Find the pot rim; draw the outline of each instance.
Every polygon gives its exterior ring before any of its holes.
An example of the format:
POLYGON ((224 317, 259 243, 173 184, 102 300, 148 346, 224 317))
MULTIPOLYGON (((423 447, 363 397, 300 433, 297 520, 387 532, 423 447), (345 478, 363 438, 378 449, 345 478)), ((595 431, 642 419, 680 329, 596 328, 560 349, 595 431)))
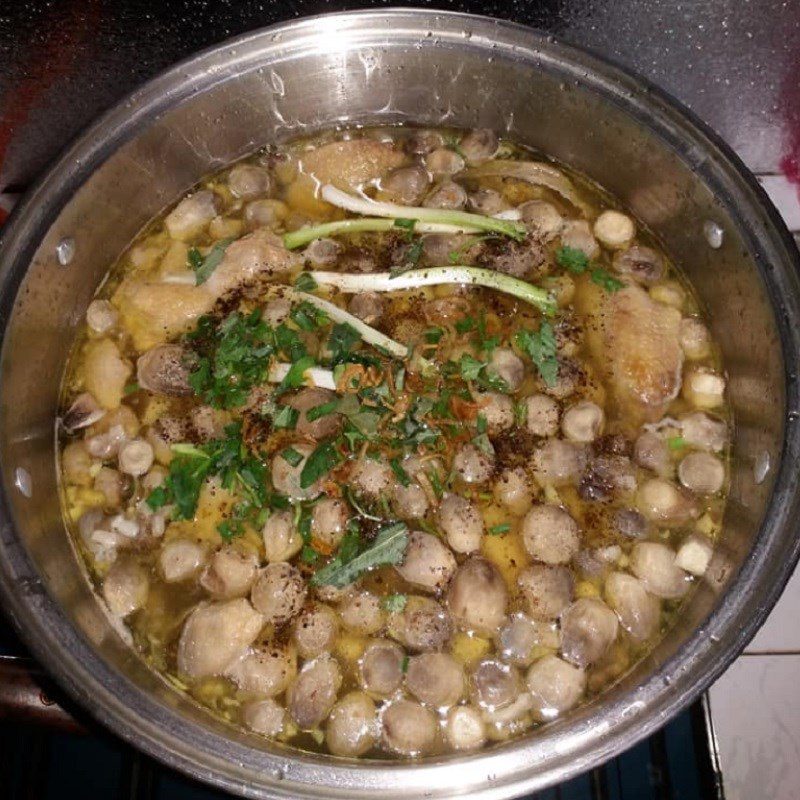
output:
MULTIPOLYGON (((219 787, 251 797, 350 797, 362 796, 412 797, 425 791, 433 796, 472 791, 475 798, 498 799, 536 790, 586 771, 650 734, 697 697, 744 648, 779 597, 800 555, 794 523, 800 500, 792 465, 800 451, 800 432, 795 421, 799 386, 793 369, 786 368, 786 418, 779 466, 765 519, 748 556, 715 611, 676 652, 637 688, 635 701, 628 696, 583 715, 580 727, 552 736, 529 736, 468 756, 452 756, 410 763, 354 761, 291 751, 273 753, 255 751, 198 725, 160 704, 103 661, 69 621, 60 605, 51 597, 15 532, 8 492, 13 491, 9 466, 0 464, 0 595, 21 638, 70 695, 115 733, 162 762, 219 787), (767 554, 771 554, 773 571, 763 568, 767 554), (754 593, 759 598, 756 610, 748 606, 754 593), (454 768, 460 773, 459 785, 453 786, 454 768), (150 716, 157 707, 162 719, 150 716)), ((800 259, 792 237, 758 182, 731 149, 709 128, 663 90, 601 56, 522 25, 476 15, 414 8, 360 11, 318 15, 249 32, 206 49, 174 65, 119 102, 75 140, 33 186, 9 218, 0 238, 0 335, 4 336, 18 289, 41 238, 73 193, 103 161, 162 111, 276 56, 298 53, 320 23, 376 44, 390 30, 394 39, 435 32, 439 42, 469 48, 493 46, 494 54, 554 65, 618 105, 682 156, 703 182, 717 189, 758 263, 776 318, 785 365, 797 363, 800 335, 788 321, 800 319, 800 259)))

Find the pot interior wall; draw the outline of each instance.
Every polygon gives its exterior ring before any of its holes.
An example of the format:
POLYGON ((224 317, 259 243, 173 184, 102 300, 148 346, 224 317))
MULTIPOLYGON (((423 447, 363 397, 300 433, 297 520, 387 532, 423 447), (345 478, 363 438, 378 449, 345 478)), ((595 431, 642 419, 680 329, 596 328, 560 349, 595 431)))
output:
MULTIPOLYGON (((70 177, 27 225, 41 245, 33 252, 9 322, 2 355, 0 442, 4 475, 17 531, 32 564, 30 576, 18 572, 19 592, 41 592, 39 603, 55 599, 77 630, 56 634, 68 646, 79 636, 90 640, 102 659, 164 706, 222 732, 220 726, 141 667, 97 605, 64 534, 57 497, 53 429, 60 378, 76 327, 107 267, 148 220, 206 174, 264 144, 343 123, 387 124, 408 121, 419 124, 491 127, 566 162, 600 183, 653 228, 674 258, 686 268, 709 314, 714 335, 723 347, 736 421, 731 498, 725 535, 709 578, 695 595, 679 627, 613 691, 553 730, 579 729, 601 705, 626 705, 634 687, 676 653, 722 601, 732 576, 748 559, 769 499, 774 469, 760 485, 753 476, 766 457, 776 466, 781 456, 785 399, 782 352, 760 262, 746 229, 767 223, 766 219, 735 220, 722 171, 712 187, 703 182, 713 169, 701 151, 676 149, 677 137, 667 121, 657 132, 647 126, 633 102, 627 107, 599 81, 584 83, 580 67, 565 67, 544 50, 531 55, 500 49, 488 60, 485 40, 435 36, 421 41, 399 29, 381 39, 373 30, 366 46, 355 29, 337 37, 323 28, 313 29, 284 52, 264 41, 245 43, 216 70, 210 68, 170 99, 179 104, 156 116, 141 114, 132 122, 119 111, 111 121, 109 142, 73 169, 70 177), (55 249, 64 236, 74 240, 74 258, 66 267, 59 264, 55 249), (724 231, 722 247, 712 249, 703 230, 712 221, 724 231), (17 468, 25 469, 31 478, 30 498, 13 487, 17 468)), ((155 89, 143 101, 166 105, 155 89)), ((245 735, 235 734, 240 744, 254 743, 245 735)))

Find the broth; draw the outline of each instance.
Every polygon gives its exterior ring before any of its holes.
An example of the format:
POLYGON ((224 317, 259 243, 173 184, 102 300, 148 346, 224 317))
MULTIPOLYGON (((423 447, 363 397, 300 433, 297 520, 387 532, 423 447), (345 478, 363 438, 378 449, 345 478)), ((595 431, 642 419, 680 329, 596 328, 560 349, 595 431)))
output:
POLYGON ((490 132, 395 128, 342 131, 267 149, 210 177, 141 233, 110 271, 89 308, 65 376, 60 463, 65 519, 104 604, 130 633, 133 646, 164 677, 228 722, 295 746, 349 756, 412 757, 476 748, 521 734, 592 698, 629 669, 660 638, 707 567, 725 506, 729 417, 721 365, 691 288, 651 235, 596 185, 490 132))

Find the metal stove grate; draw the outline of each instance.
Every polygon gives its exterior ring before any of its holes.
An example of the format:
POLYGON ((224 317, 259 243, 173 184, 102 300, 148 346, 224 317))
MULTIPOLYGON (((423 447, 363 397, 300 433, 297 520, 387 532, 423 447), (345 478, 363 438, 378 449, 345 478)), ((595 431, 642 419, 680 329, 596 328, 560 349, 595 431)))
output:
MULTIPOLYGON (((65 797, 80 797, 84 800, 219 800, 230 795, 196 783, 136 751, 73 709, 41 674, 9 628, 0 619, 0 797, 4 800, 61 800, 65 797), (65 705, 78 721, 61 708, 65 705), (57 701, 49 699, 40 687, 57 701)), ((603 766, 562 785, 531 796, 528 800, 722 800, 721 783, 711 748, 704 704, 700 702, 668 724, 664 729, 603 766)))

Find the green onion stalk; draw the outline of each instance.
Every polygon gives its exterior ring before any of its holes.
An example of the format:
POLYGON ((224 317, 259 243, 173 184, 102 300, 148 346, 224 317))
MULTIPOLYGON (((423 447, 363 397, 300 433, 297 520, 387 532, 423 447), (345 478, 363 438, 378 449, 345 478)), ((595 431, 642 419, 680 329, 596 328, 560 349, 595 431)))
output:
POLYGON ((323 312, 332 320, 339 323, 346 323, 356 330, 364 341, 387 352, 394 357, 403 360, 409 356, 409 348, 405 345, 392 339, 376 329, 364 323, 361 319, 330 302, 314 295, 290 289, 289 296, 295 299, 307 302, 323 312))
POLYGON ((333 205, 358 214, 396 219, 413 220, 421 224, 429 223, 450 225, 473 232, 486 232, 503 234, 517 240, 523 239, 527 232, 525 226, 517 222, 488 216, 452 210, 414 207, 376 201, 369 198, 354 196, 327 183, 319 192, 322 199, 333 205))
POLYGON ((530 304, 546 315, 551 316, 556 310, 556 303, 552 296, 543 289, 527 282, 493 270, 477 267, 458 265, 450 267, 435 267, 409 270, 395 275, 387 272, 363 274, 324 272, 309 272, 316 284, 334 287, 344 292, 351 293, 371 291, 382 292, 413 289, 425 286, 452 284, 470 284, 490 288, 518 298, 530 304))
MULTIPOLYGON (((303 246, 318 238, 334 236, 340 234, 360 232, 384 232, 401 229, 396 220, 379 217, 364 217, 355 219, 345 219, 301 228, 283 235, 283 244, 288 250, 293 250, 303 246)), ((462 233, 480 233, 479 229, 473 226, 433 223, 418 223, 414 222, 413 231, 419 233, 443 233, 447 234, 462 233)))

